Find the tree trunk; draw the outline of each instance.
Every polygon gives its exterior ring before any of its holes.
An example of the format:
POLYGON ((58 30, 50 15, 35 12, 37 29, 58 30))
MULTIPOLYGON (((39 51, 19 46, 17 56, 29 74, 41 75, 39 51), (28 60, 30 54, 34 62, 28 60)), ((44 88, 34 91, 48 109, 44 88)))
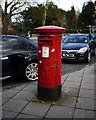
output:
POLYGON ((44 17, 43 26, 45 26, 46 22, 47 10, 45 5, 44 17))
POLYGON ((49 0, 46 0, 45 8, 44 13, 44 17, 43 26, 45 26, 46 22, 47 13, 47 9, 49 0))

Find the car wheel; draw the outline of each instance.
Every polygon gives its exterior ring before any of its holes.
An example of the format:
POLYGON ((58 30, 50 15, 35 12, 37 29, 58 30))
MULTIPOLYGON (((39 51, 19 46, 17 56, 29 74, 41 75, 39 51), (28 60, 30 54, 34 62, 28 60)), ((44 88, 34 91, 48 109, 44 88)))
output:
POLYGON ((89 63, 91 60, 91 53, 89 52, 88 51, 86 63, 87 61, 89 63))
POLYGON ((38 64, 36 63, 32 63, 32 62, 28 64, 27 65, 25 69, 25 76, 28 82, 29 81, 33 81, 38 79, 38 64))

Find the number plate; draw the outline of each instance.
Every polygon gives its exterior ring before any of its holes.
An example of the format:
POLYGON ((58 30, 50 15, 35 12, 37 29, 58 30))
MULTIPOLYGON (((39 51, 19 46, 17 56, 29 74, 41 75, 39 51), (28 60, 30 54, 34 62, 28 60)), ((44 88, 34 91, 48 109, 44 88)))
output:
POLYGON ((63 54, 63 57, 74 57, 74 54, 63 54))

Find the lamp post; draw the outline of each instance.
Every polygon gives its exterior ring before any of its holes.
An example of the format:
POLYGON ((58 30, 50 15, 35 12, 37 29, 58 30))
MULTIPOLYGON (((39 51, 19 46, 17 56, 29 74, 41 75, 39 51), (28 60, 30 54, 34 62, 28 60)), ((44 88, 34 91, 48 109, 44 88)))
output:
POLYGON ((89 33, 91 34, 91 31, 92 25, 88 25, 87 27, 89 27, 90 31, 89 33))

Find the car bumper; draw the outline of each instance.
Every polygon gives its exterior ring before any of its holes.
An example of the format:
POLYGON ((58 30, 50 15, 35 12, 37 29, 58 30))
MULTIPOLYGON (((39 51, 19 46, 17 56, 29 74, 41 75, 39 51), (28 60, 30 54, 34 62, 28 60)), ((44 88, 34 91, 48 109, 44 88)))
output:
POLYGON ((62 58, 61 56, 62 60, 71 61, 86 61, 87 59, 87 52, 85 53, 62 53, 62 58))

